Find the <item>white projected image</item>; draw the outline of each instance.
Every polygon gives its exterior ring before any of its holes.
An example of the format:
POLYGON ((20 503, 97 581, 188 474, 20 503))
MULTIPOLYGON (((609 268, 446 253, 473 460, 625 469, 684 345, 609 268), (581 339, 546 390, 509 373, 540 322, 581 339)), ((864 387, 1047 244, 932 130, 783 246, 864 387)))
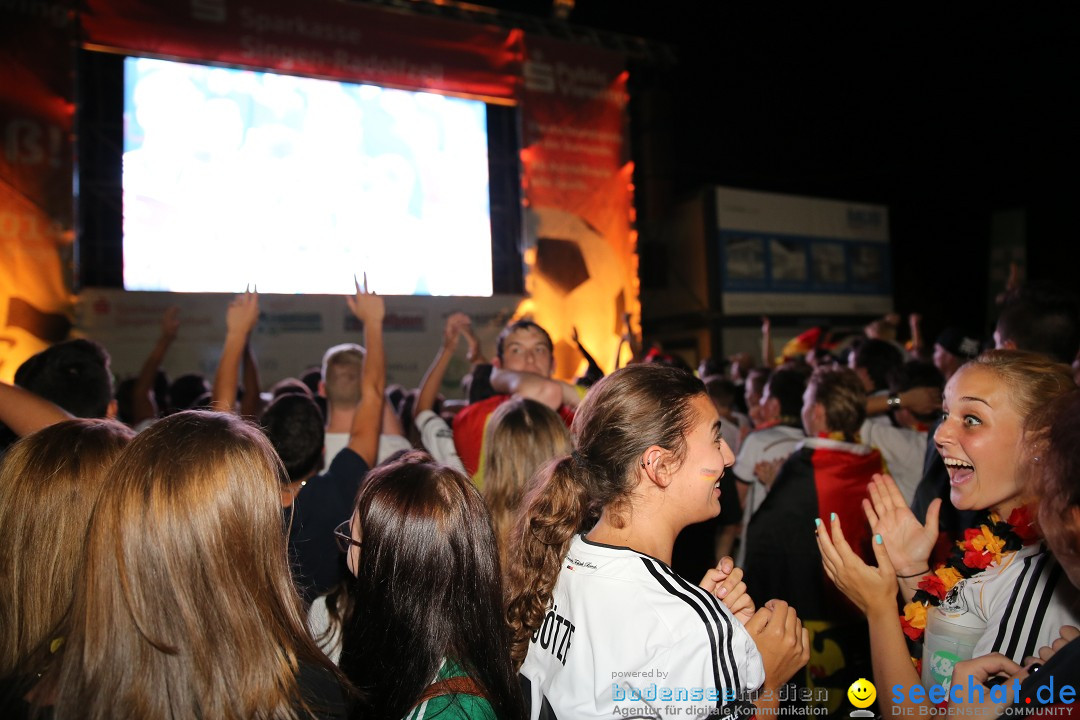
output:
POLYGON ((195 292, 235 292, 252 283, 261 293, 353 293, 353 274, 367 273, 371 290, 384 294, 492 295, 492 281, 486 112, 483 102, 339 82, 130 57, 125 62, 123 194, 124 212, 124 284, 126 289, 195 292))

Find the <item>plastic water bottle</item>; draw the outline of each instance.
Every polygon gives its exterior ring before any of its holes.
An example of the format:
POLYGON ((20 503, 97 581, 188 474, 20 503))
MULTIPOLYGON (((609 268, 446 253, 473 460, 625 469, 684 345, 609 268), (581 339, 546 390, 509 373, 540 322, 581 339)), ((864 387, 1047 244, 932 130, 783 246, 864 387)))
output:
POLYGON ((923 655, 921 679, 923 686, 928 688, 932 685, 942 685, 945 689, 949 688, 955 664, 972 658, 975 646, 986 631, 987 624, 972 612, 951 612, 938 607, 928 608, 927 625, 924 636, 923 655))

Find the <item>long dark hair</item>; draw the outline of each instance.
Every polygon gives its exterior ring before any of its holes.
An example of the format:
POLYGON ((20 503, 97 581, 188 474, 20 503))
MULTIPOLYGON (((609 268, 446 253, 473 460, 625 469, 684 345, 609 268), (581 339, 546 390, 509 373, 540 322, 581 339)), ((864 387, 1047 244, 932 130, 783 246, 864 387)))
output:
POLYGON ((446 659, 458 663, 477 684, 499 718, 523 718, 524 706, 510 658, 509 632, 502 615, 502 585, 496 540, 483 499, 467 479, 455 470, 435 464, 427 454, 415 451, 371 472, 358 495, 354 518, 362 539, 356 579, 351 588, 352 610, 344 623, 341 668, 365 698, 355 710, 358 717, 405 718, 446 659))
POLYGON ((576 413, 571 430, 577 447, 573 453, 549 464, 537 477, 527 492, 511 537, 508 557, 512 559, 508 577, 507 615, 513 638, 513 657, 517 666, 524 660, 532 632, 540 628, 564 559, 575 534, 590 527, 607 507, 615 524, 624 521, 633 487, 633 470, 643 453, 654 444, 672 452, 676 464, 683 460, 686 450, 686 434, 698 418, 692 400, 706 393, 703 383, 687 371, 654 363, 627 366, 594 384, 576 413))

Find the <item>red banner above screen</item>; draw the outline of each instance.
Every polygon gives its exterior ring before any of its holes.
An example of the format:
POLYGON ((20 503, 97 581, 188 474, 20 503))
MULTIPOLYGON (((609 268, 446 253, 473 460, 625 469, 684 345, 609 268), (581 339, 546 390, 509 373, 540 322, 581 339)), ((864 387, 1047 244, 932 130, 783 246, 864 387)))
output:
POLYGON ((522 32, 417 16, 330 0, 313 0, 304 4, 279 0, 88 0, 81 20, 87 44, 126 52, 278 70, 287 73, 355 80, 385 86, 508 100, 516 98, 521 76, 522 32))

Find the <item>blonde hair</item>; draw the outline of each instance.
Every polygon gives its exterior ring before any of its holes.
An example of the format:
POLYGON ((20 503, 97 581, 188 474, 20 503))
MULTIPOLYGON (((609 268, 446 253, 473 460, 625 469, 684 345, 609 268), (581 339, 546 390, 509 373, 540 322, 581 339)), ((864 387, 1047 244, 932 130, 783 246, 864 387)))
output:
POLYGON ((47 656, 32 656, 55 636, 70 607, 83 546, 94 503, 106 485, 107 471, 135 432, 114 421, 77 419, 57 423, 24 438, 10 448, 0 469, 0 619, 0 677, 12 677, 17 673, 31 678, 41 671, 47 656))
POLYGON ((483 498, 490 512, 504 567, 508 540, 514 515, 520 505, 525 486, 545 464, 555 458, 569 454, 572 449, 570 433, 559 415, 543 404, 529 399, 517 397, 505 401, 492 414, 486 427, 484 442, 484 481, 483 498))
POLYGON ((302 617, 301 603, 290 576, 279 493, 283 468, 267 438, 256 428, 229 414, 189 411, 167 417, 139 435, 117 459, 110 490, 97 505, 88 536, 83 577, 77 589, 66 640, 57 669, 43 680, 45 693, 55 693, 55 717, 240 718, 295 717, 299 708, 310 712, 296 682, 301 662, 335 671, 310 638, 302 617))
POLYGON ((1076 388, 1071 368, 1039 353, 1007 349, 997 349, 984 352, 961 367, 960 371, 972 368, 982 368, 994 373, 1008 388, 1010 397, 1020 417, 1026 419, 1038 409, 1070 391, 1076 388))
POLYGON ((821 404, 825 412, 825 423, 828 431, 843 433, 847 441, 853 441, 866 417, 866 393, 862 383, 855 371, 842 367, 819 367, 813 372, 808 384, 813 390, 813 400, 815 404, 821 404))
POLYGON ((324 393, 329 403, 344 408, 350 408, 360 403, 361 395, 361 379, 365 352, 362 347, 354 343, 344 343, 329 348, 324 355, 322 366, 322 378, 324 385, 324 393))

